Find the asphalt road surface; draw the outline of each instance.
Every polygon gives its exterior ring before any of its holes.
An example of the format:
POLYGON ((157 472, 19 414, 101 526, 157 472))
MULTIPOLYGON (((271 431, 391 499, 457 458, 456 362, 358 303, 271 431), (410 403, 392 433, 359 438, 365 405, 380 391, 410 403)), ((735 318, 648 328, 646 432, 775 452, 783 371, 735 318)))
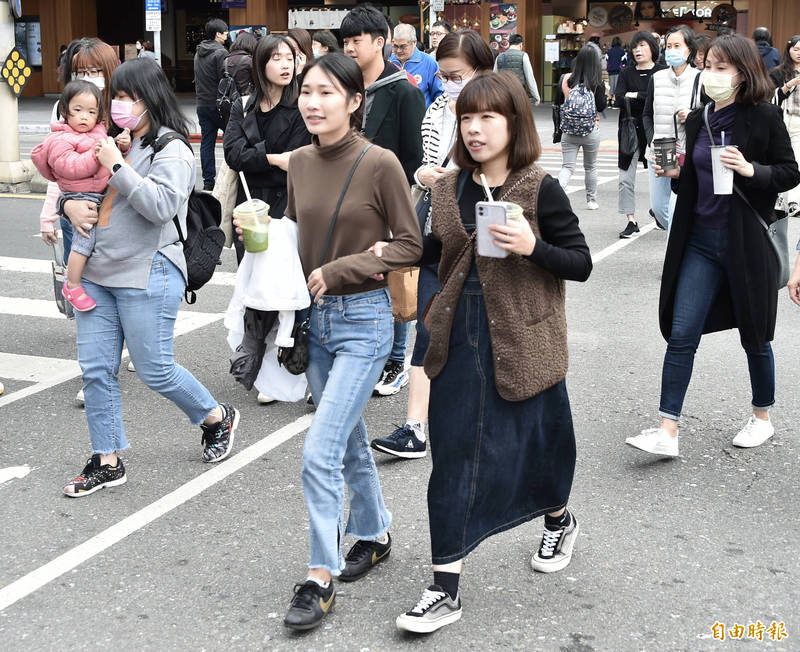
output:
MULTIPOLYGON (((734 331, 707 336, 701 343, 681 425, 681 457, 660 460, 624 446, 624 438, 656 424, 664 344, 657 326, 657 299, 666 235, 650 227, 622 246, 617 236, 625 221, 616 212, 616 154, 607 143, 601 156, 599 211, 586 211, 580 172, 568 189, 596 262, 587 284, 568 283, 568 313, 571 362, 568 380, 578 444, 578 463, 570 505, 582 526, 571 565, 555 575, 535 575, 528 564, 543 527, 540 519, 485 541, 466 561, 462 584, 463 620, 424 639, 396 632, 394 617, 413 606, 431 577, 425 493, 431 460, 399 461, 377 457, 386 502, 393 515, 394 549, 389 559, 356 584, 337 584, 337 604, 319 629, 301 636, 287 632, 281 623, 295 583, 305 578, 308 527, 300 480, 302 440, 313 413, 305 403, 261 406, 228 375, 229 352, 221 319, 230 295, 236 258, 226 251, 221 275, 199 293, 195 306, 182 306, 175 356, 219 398, 233 402, 243 414, 232 457, 215 467, 200 463, 200 434, 173 405, 144 387, 133 372, 120 371, 125 421, 132 447, 124 453, 128 484, 78 500, 62 496, 61 487, 79 472, 90 451, 85 416, 73 399, 80 386, 73 324, 56 313, 46 247, 37 239, 40 199, 0 197, 0 379, 7 389, 0 399, 0 650, 385 650, 414 649, 637 650, 800 649, 798 425, 800 421, 800 312, 782 292, 774 345, 777 373, 776 436, 759 449, 734 449, 730 441, 748 417, 750 396, 746 360, 734 331), (730 641, 736 625, 744 626, 742 640, 730 641), (783 622, 786 636, 769 626, 783 622)), ((397 396, 370 400, 365 415, 371 436, 385 435, 405 419, 406 389, 397 396)), ((638 214, 646 215, 646 172, 638 173, 638 214)), ((553 173, 560 167, 558 151, 545 151, 542 164, 553 173)), ((800 236, 800 219, 789 228, 792 243, 800 236)), ((25 136, 23 150, 39 139, 25 136)))

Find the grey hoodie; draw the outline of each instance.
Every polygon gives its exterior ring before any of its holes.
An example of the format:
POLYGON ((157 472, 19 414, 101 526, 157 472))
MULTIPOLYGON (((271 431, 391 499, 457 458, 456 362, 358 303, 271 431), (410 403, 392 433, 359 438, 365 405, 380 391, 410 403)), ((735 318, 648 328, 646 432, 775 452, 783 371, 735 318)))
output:
POLYGON ((381 88, 390 84, 400 81, 407 81, 407 76, 404 70, 398 68, 397 72, 392 73, 385 76, 385 72, 372 84, 365 89, 365 104, 363 112, 362 127, 362 132, 366 127, 367 120, 372 107, 376 91, 381 88))
MULTIPOLYGON (((175 140, 166 145, 151 162, 152 146, 142 147, 141 139, 135 139, 126 157, 126 162, 109 180, 110 189, 100 211, 100 218, 96 226, 96 246, 86 265, 83 276, 88 280, 101 286, 147 289, 151 265, 156 252, 160 252, 180 269, 186 280, 186 269, 182 246, 172 219, 178 215, 182 231, 186 234, 186 217, 188 197, 195 185, 195 161, 193 152, 182 142, 175 140)), ((159 135, 171 131, 165 127, 161 128, 159 135)))
POLYGON ((215 107, 219 82, 223 75, 223 62, 229 53, 225 47, 216 40, 204 40, 198 45, 194 60, 195 85, 197 98, 197 106, 208 106, 215 107))

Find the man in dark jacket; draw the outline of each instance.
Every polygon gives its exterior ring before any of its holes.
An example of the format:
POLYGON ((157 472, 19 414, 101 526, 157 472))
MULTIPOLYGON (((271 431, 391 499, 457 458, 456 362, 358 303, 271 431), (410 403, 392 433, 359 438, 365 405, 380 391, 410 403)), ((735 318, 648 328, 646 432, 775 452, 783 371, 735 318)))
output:
POLYGON ((204 40, 198 45, 194 60, 195 83, 197 99, 197 114, 201 132, 201 142, 200 151, 202 174, 205 190, 213 190, 216 173, 214 150, 218 130, 225 128, 216 106, 218 85, 223 75, 223 63, 228 53, 224 45, 228 37, 228 27, 225 22, 217 18, 212 18, 205 25, 204 40))
MULTIPOLYGON (((382 13, 373 7, 360 6, 347 13, 340 27, 344 45, 344 53, 354 59, 362 70, 365 88, 364 115, 362 126, 362 134, 374 143, 395 153, 405 172, 410 186, 414 183, 413 175, 422 162, 421 123, 425 113, 425 100, 422 91, 409 83, 406 72, 384 60, 383 51, 388 25, 382 13)), ((405 366, 405 351, 410 323, 395 322, 393 347, 381 378, 374 391, 382 395, 393 395, 410 381, 405 366)))
POLYGON ((754 30, 752 37, 758 47, 767 71, 771 70, 780 64, 780 52, 773 46, 770 31, 765 27, 759 27, 754 30))

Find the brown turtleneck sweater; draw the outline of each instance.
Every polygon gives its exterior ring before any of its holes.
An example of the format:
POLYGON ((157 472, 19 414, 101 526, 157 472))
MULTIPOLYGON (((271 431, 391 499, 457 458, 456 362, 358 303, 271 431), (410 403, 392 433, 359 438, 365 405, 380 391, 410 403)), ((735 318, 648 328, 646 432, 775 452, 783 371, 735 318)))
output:
MULTIPOLYGON (((385 287, 386 281, 376 281, 369 276, 416 264, 422 253, 421 236, 404 171, 396 157, 391 151, 373 145, 360 162, 342 204, 322 271, 329 295, 352 294, 385 287), (378 240, 389 240, 391 232, 391 241, 379 259, 366 250, 378 240)), ((350 170, 368 141, 352 130, 338 142, 329 146, 321 146, 315 136, 312 144, 295 150, 290 159, 288 174, 288 198, 286 216, 298 223, 300 257, 306 277, 318 267, 335 207, 350 170)))

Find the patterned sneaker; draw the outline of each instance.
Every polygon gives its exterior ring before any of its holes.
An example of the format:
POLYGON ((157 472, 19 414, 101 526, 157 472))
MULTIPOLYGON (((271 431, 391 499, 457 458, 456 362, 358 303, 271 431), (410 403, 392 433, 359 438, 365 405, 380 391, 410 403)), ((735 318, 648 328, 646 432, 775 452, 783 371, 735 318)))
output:
POLYGON ((626 438, 625 443, 631 446, 652 454, 673 457, 679 456, 678 434, 674 438, 667 430, 660 428, 651 428, 641 431, 640 435, 626 438))
POLYGON ((290 607, 284 620, 284 625, 292 630, 301 631, 312 629, 319 624, 332 607, 335 599, 335 588, 332 580, 327 588, 323 588, 316 581, 308 580, 301 584, 296 584, 294 588, 294 595, 290 603, 290 607))
POLYGON ((409 381, 409 374, 405 369, 405 365, 403 361, 396 361, 388 360, 385 366, 381 380, 376 385, 374 389, 374 393, 383 396, 393 395, 399 392, 409 381))
POLYGON ((124 484, 127 479, 122 459, 117 458, 117 466, 113 467, 108 464, 100 465, 100 454, 94 454, 88 461, 81 474, 65 486, 63 490, 68 497, 80 497, 89 495, 103 488, 116 486, 124 484))
POLYGON ((345 558, 346 564, 339 577, 340 580, 347 582, 355 581, 365 576, 374 566, 388 557, 391 551, 392 541, 391 537, 387 532, 388 540, 386 544, 371 540, 359 540, 353 545, 345 558))
POLYGON ((635 233, 639 233, 639 228, 637 222, 628 221, 628 223, 623 231, 619 233, 619 238, 624 239, 631 238, 635 233))
POLYGON ((417 633, 431 633, 444 626, 458 621, 462 615, 462 607, 459 595, 454 601, 439 585, 431 585, 424 591, 420 600, 413 609, 397 617, 396 622, 397 629, 417 633))
POLYGON ((563 569, 570 563, 575 541, 579 532, 579 526, 574 516, 570 513, 571 519, 570 525, 552 530, 545 527, 539 549, 531 558, 531 565, 534 571, 545 573, 555 572, 563 569))
POLYGON ((384 438, 376 438, 371 443, 371 447, 375 450, 402 458, 423 458, 426 454, 427 441, 422 441, 417 437, 414 429, 407 424, 399 427, 391 434, 384 438))
POLYGON ((201 424, 202 433, 201 442, 204 448, 203 453, 203 461, 207 463, 216 463, 227 457, 232 449, 235 431, 238 426, 240 414, 231 404, 220 404, 223 411, 223 417, 220 422, 207 426, 201 424))
POLYGON ((747 423, 734 438, 732 442, 734 446, 747 448, 760 446, 768 439, 774 435, 774 428, 769 419, 763 420, 751 415, 747 423))

